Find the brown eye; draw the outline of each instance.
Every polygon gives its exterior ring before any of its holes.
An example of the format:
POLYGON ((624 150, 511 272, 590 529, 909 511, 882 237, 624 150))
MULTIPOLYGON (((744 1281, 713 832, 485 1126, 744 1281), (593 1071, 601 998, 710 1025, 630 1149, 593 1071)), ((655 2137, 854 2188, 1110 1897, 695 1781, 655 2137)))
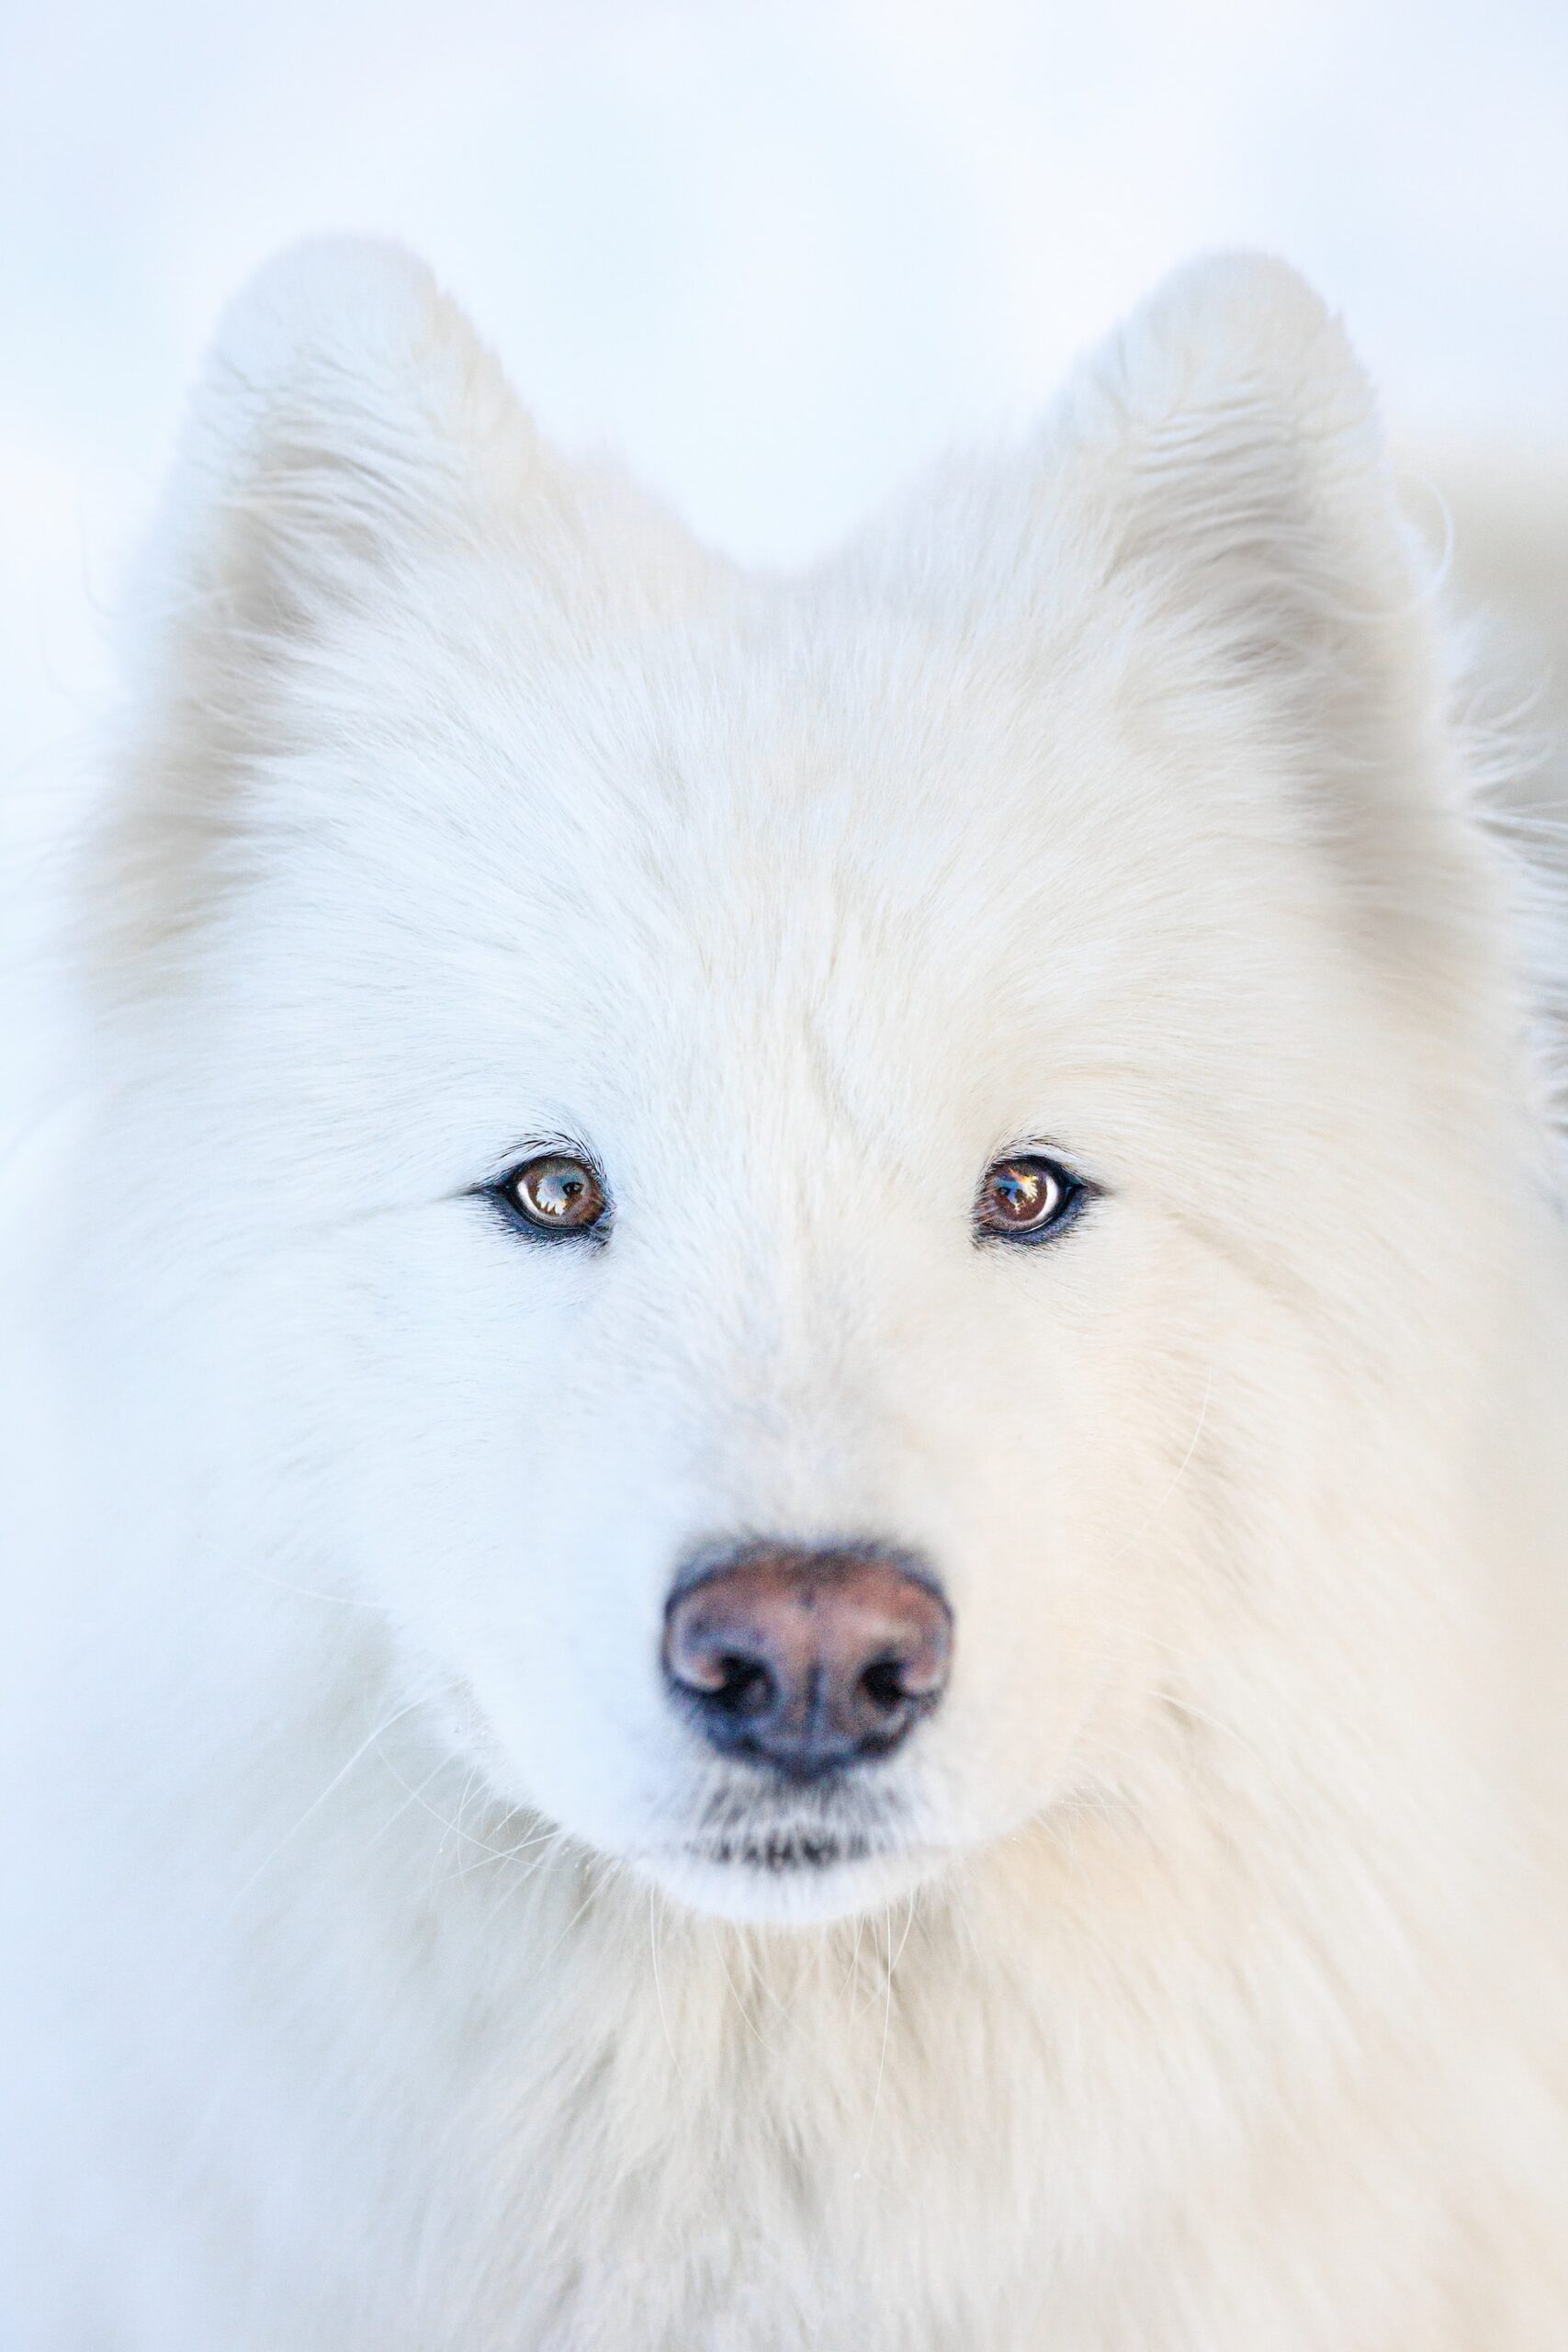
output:
POLYGON ((1073 1219, 1087 1196, 1089 1188, 1061 1165, 1040 1155, 1021 1155, 994 1163, 987 1173, 976 1205, 976 1223, 980 1236, 1031 1242, 1064 1229, 1073 1219))
POLYGON ((520 1164, 496 1188, 505 1201, 528 1225, 546 1234, 582 1233, 595 1227, 604 1216, 608 1204, 600 1180, 585 1161, 562 1154, 544 1154, 520 1164))

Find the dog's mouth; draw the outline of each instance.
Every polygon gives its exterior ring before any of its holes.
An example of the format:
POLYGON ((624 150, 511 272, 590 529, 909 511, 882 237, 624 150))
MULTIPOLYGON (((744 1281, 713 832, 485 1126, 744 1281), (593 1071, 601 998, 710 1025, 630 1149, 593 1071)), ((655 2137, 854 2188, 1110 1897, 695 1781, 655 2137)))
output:
POLYGON ((643 1857, 643 1868, 672 1897, 694 1911, 757 1926, 814 1928, 874 1912, 890 1901, 911 1894, 940 1869, 943 1857, 940 1850, 889 1836, 808 1827, 761 1826, 691 1838, 643 1857))
POLYGON ((726 1834, 709 1842, 691 1841, 684 1849, 687 1859, 704 1866, 763 1874, 784 1875, 795 1872, 823 1872, 843 1864, 867 1861, 890 1849, 863 1834, 837 1835, 818 1830, 773 1829, 749 1834, 726 1834))
POLYGON ((714 1791, 680 1844, 687 1860, 712 1868, 778 1876, 795 1873, 820 1873, 897 1851, 904 1842, 905 1811, 896 1795, 886 1790, 846 1790, 830 1784, 820 1789, 788 1792, 730 1782, 714 1791))
POLYGON ((929 1876, 941 1860, 935 1849, 909 1835, 914 1826, 905 1804, 891 1791, 777 1792, 732 1784, 714 1792, 669 1842, 642 1854, 642 1866, 670 1893, 699 1911, 758 1924, 807 1925, 852 1916, 914 1887, 929 1876))

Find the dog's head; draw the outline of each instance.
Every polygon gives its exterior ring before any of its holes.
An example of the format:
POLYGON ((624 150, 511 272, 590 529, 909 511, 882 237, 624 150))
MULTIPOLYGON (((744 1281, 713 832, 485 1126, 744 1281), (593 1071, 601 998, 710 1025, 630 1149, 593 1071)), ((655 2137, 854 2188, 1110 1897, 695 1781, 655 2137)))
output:
POLYGON ((1449 774, 1429 622, 1391 507, 1365 389, 1334 324, 1280 266, 1221 261, 1181 275, 1079 377, 1029 449, 952 469, 816 575, 743 579, 624 486, 543 449, 468 327, 411 262, 378 248, 322 247, 278 264, 241 300, 211 362, 143 592, 145 705, 112 838, 114 972, 138 974, 127 1030, 157 1063, 160 1168, 250 1403, 257 1487, 289 1497, 303 1555, 388 1617, 412 1679, 496 1790, 703 1907, 765 1919, 851 1911, 1050 1811, 1169 1767, 1173 1708, 1201 1715, 1202 1660, 1248 1652, 1272 1611, 1330 1612, 1342 1584, 1291 1585, 1375 1456, 1390 1372, 1438 1343, 1419 1283, 1474 1202, 1486 1122, 1465 1094, 1507 1018, 1488 946, 1488 885, 1449 774))

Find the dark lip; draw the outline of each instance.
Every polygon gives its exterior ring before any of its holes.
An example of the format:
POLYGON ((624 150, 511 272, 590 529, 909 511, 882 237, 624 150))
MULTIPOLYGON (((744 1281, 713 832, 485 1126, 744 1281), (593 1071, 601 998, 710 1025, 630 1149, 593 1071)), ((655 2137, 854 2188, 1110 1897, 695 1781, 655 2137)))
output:
POLYGON ((682 1859, 711 1868, 773 1876, 824 1873, 839 1867, 864 1862, 898 1850, 907 1831, 906 1806, 896 1793, 884 1790, 857 1790, 852 1795, 829 1784, 784 1792, 726 1777, 678 1838, 682 1859))
POLYGON ((739 1868, 768 1875, 786 1875, 795 1871, 822 1872, 847 1863, 864 1861, 886 1850, 863 1835, 833 1833, 805 1827, 722 1838, 710 1844, 689 1844, 684 1850, 689 1858, 712 1867, 739 1868))

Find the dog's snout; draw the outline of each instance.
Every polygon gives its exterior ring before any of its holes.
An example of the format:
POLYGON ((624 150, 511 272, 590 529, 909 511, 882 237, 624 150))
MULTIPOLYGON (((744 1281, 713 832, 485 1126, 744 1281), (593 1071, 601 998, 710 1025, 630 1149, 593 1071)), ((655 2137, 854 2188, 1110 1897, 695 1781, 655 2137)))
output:
POLYGON ((953 1638, 952 1613, 931 1578, 905 1557, 868 1544, 817 1549, 753 1543, 680 1579, 668 1603, 663 1656, 669 1684, 710 1744, 721 1752, 765 1763, 793 1781, 812 1780, 890 1752, 940 1700, 948 1677, 953 1638))

